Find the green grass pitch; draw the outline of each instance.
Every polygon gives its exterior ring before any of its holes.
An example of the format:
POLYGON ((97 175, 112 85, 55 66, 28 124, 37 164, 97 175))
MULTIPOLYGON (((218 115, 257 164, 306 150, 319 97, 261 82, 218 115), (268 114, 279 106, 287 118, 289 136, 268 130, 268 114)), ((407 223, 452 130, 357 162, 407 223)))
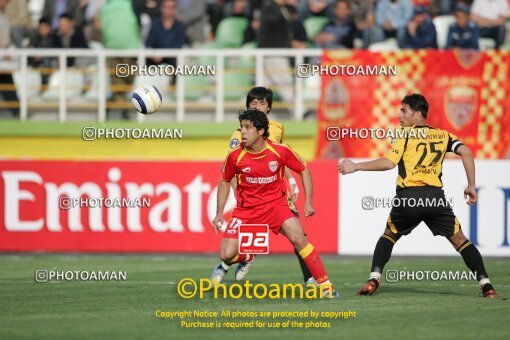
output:
MULTIPOLYGON (((486 267, 499 294, 499 299, 485 299, 481 297, 475 281, 405 281, 397 283, 384 282, 376 294, 370 297, 359 297, 354 294, 367 277, 371 259, 366 257, 323 256, 324 263, 341 296, 339 300, 264 299, 215 299, 208 293, 205 299, 184 299, 178 296, 176 283, 183 278, 190 277, 196 279, 207 277, 218 260, 213 256, 163 255, 0 255, 0 339, 34 338, 69 339, 150 339, 155 338, 178 339, 305 339, 482 339, 510 339, 510 268, 508 259, 485 258, 486 267), (178 319, 162 319, 155 316, 156 310, 169 311, 200 310, 219 311, 228 309, 235 311, 356 311, 356 318, 330 320, 330 328, 305 330, 301 329, 189 329, 181 328, 178 319), (37 269, 58 270, 127 271, 127 281, 87 282, 83 281, 36 283, 34 274, 37 269)), ((301 275, 295 256, 258 256, 247 278, 254 283, 282 283, 301 282, 301 275)), ((385 269, 408 270, 466 270, 461 257, 445 258, 423 258, 393 257, 385 269)), ((233 284, 233 267, 224 282, 233 284)))

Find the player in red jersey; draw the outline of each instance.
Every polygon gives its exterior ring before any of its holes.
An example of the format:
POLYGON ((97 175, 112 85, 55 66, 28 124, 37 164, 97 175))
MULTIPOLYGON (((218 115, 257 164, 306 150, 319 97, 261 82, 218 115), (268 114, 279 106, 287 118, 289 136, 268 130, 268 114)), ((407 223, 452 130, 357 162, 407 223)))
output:
MULTIPOLYGON (((273 92, 268 88, 258 86, 251 89, 248 93, 246 99, 246 109, 255 109, 268 115, 269 123, 269 140, 282 144, 285 142, 284 127, 282 123, 271 119, 269 115, 272 109, 273 92)), ((299 213, 295 204, 299 191, 297 184, 290 170, 285 168, 285 176, 289 182, 287 201, 291 210, 295 216, 299 218, 299 213)), ((239 281, 244 279, 248 273, 254 261, 247 262, 245 261, 238 264, 235 269, 235 279, 239 281)), ((303 276, 304 284, 316 284, 315 280, 301 257, 296 250, 295 254, 298 259, 303 276)), ((231 150, 239 146, 242 138, 240 128, 233 132, 229 145, 231 150)), ((222 262, 222 270, 216 272, 218 277, 211 277, 212 282, 216 278, 220 282, 225 273, 229 268, 228 264, 222 262)), ((237 181, 231 181, 232 190, 236 191, 237 181)))
MULTIPOLYGON (((302 159, 286 145, 273 142, 268 139, 269 133, 269 124, 267 116, 263 112, 255 110, 246 110, 239 117, 241 129, 242 144, 229 153, 223 165, 223 175, 218 187, 217 202, 217 213, 212 223, 216 232, 222 229, 223 223, 224 208, 229 194, 231 180, 235 177, 237 182, 236 195, 237 205, 232 214, 232 218, 224 233, 220 251, 220 259, 229 265, 251 260, 253 254, 238 254, 238 229, 240 224, 268 224, 270 228, 275 234, 282 233, 292 244, 299 253, 310 270, 317 283, 325 287, 332 286, 318 252, 306 238, 299 219, 293 214, 288 205, 285 185, 283 181, 285 166, 300 174, 305 193, 305 202, 304 211, 306 217, 314 216, 315 212, 312 202, 312 179, 310 173, 302 159)), ((339 297, 338 293, 333 288, 324 290, 324 297, 339 297)), ((222 277, 219 272, 223 270, 221 263, 214 269, 212 277, 216 277, 220 281, 222 277)))

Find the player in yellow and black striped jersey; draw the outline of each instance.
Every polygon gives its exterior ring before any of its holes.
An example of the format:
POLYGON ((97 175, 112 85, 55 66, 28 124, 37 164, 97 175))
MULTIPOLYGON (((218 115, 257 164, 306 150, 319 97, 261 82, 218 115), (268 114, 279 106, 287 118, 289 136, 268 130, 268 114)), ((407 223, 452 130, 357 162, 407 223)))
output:
MULTIPOLYGON (((246 100, 246 109, 255 109, 268 115, 271 110, 273 94, 270 89, 263 87, 254 87, 248 92, 246 100)), ((298 217, 298 210, 295 204, 299 190, 296 181, 287 167, 285 170, 285 176, 288 180, 290 189, 287 194, 287 202, 289 207, 296 217, 298 217)), ((280 143, 284 143, 284 129, 283 124, 274 120, 269 120, 269 139, 274 142, 280 143)), ((296 250, 295 253, 299 261, 305 284, 315 284, 315 281, 311 273, 299 254, 296 250)), ((216 267, 211 276, 211 280, 217 279, 221 283, 221 278, 225 275, 230 265, 223 262, 216 267)), ((250 262, 242 262, 237 266, 235 275, 237 280, 242 280, 246 275, 252 263, 250 262)), ((230 149, 234 149, 241 144, 241 134, 238 128, 232 135, 229 145, 230 149)), ((235 181, 230 182, 235 192, 235 181)))
POLYGON ((403 135, 408 138, 394 139, 390 149, 386 157, 394 164, 398 166, 398 171, 397 184, 398 188, 403 188, 421 186, 442 187, 442 166, 444 158, 447 152, 451 152, 456 153, 459 147, 464 145, 456 136, 446 131, 426 125, 419 125, 409 128, 405 128, 403 135), (418 138, 424 134, 427 138, 418 138))
POLYGON ((381 274, 385 265, 390 259, 393 246, 402 235, 407 235, 422 221, 426 224, 435 236, 439 235, 447 237, 451 243, 462 256, 468 268, 476 274, 482 292, 485 297, 496 297, 496 292, 490 281, 481 256, 476 247, 464 236, 459 222, 444 195, 442 179, 442 166, 446 153, 451 152, 461 156, 467 177, 468 185, 464 192, 468 205, 474 205, 477 199, 475 184, 475 166, 471 151, 454 135, 444 130, 426 125, 428 109, 427 100, 420 93, 404 96, 399 113, 399 119, 403 130, 403 138, 394 139, 386 157, 371 161, 355 163, 349 160, 340 161, 337 168, 343 175, 359 171, 384 171, 398 166, 397 188, 394 202, 400 202, 392 208, 386 224, 386 229, 377 244, 374 252, 370 277, 366 284, 358 291, 358 295, 372 295, 380 285, 381 274))

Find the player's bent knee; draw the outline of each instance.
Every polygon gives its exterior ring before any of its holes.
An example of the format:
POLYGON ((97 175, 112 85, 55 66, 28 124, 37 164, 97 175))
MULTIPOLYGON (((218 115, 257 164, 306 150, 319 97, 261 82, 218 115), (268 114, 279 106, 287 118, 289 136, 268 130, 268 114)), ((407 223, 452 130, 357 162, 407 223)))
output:
POLYGON ((297 230, 293 230, 292 232, 287 232, 285 235, 287 238, 296 249, 302 249, 308 242, 305 237, 304 233, 297 230))
POLYGON ((220 249, 220 259, 225 262, 227 263, 231 261, 237 254, 237 248, 232 247, 232 245, 231 244, 227 244, 220 249))
POLYGON ((295 249, 299 251, 300 250, 304 248, 308 243, 307 239, 305 238, 304 234, 297 237, 296 237, 294 241, 291 241, 295 249))
POLYGON ((463 231, 460 231, 448 238, 449 240, 455 248, 457 248, 461 246, 467 239, 462 232, 463 231))
POLYGON ((281 228, 281 232, 292 244, 297 250, 303 247, 307 244, 306 238, 302 227, 297 218, 293 217, 285 221, 281 228))
POLYGON ((383 234, 383 236, 385 235, 391 238, 396 242, 400 237, 400 235, 393 233, 387 226, 383 234))
POLYGON ((231 261, 235 256, 236 255, 235 252, 229 251, 220 251, 220 258, 223 262, 227 263, 231 261))

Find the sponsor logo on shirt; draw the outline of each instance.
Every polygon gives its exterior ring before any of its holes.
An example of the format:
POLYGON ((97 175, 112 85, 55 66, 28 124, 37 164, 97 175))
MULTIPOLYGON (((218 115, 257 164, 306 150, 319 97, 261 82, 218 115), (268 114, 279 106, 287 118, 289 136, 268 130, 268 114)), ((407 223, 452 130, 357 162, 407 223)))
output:
POLYGON ((247 183, 256 184, 267 184, 276 181, 277 177, 277 175, 272 175, 274 176, 266 177, 246 177, 246 181, 247 183))

